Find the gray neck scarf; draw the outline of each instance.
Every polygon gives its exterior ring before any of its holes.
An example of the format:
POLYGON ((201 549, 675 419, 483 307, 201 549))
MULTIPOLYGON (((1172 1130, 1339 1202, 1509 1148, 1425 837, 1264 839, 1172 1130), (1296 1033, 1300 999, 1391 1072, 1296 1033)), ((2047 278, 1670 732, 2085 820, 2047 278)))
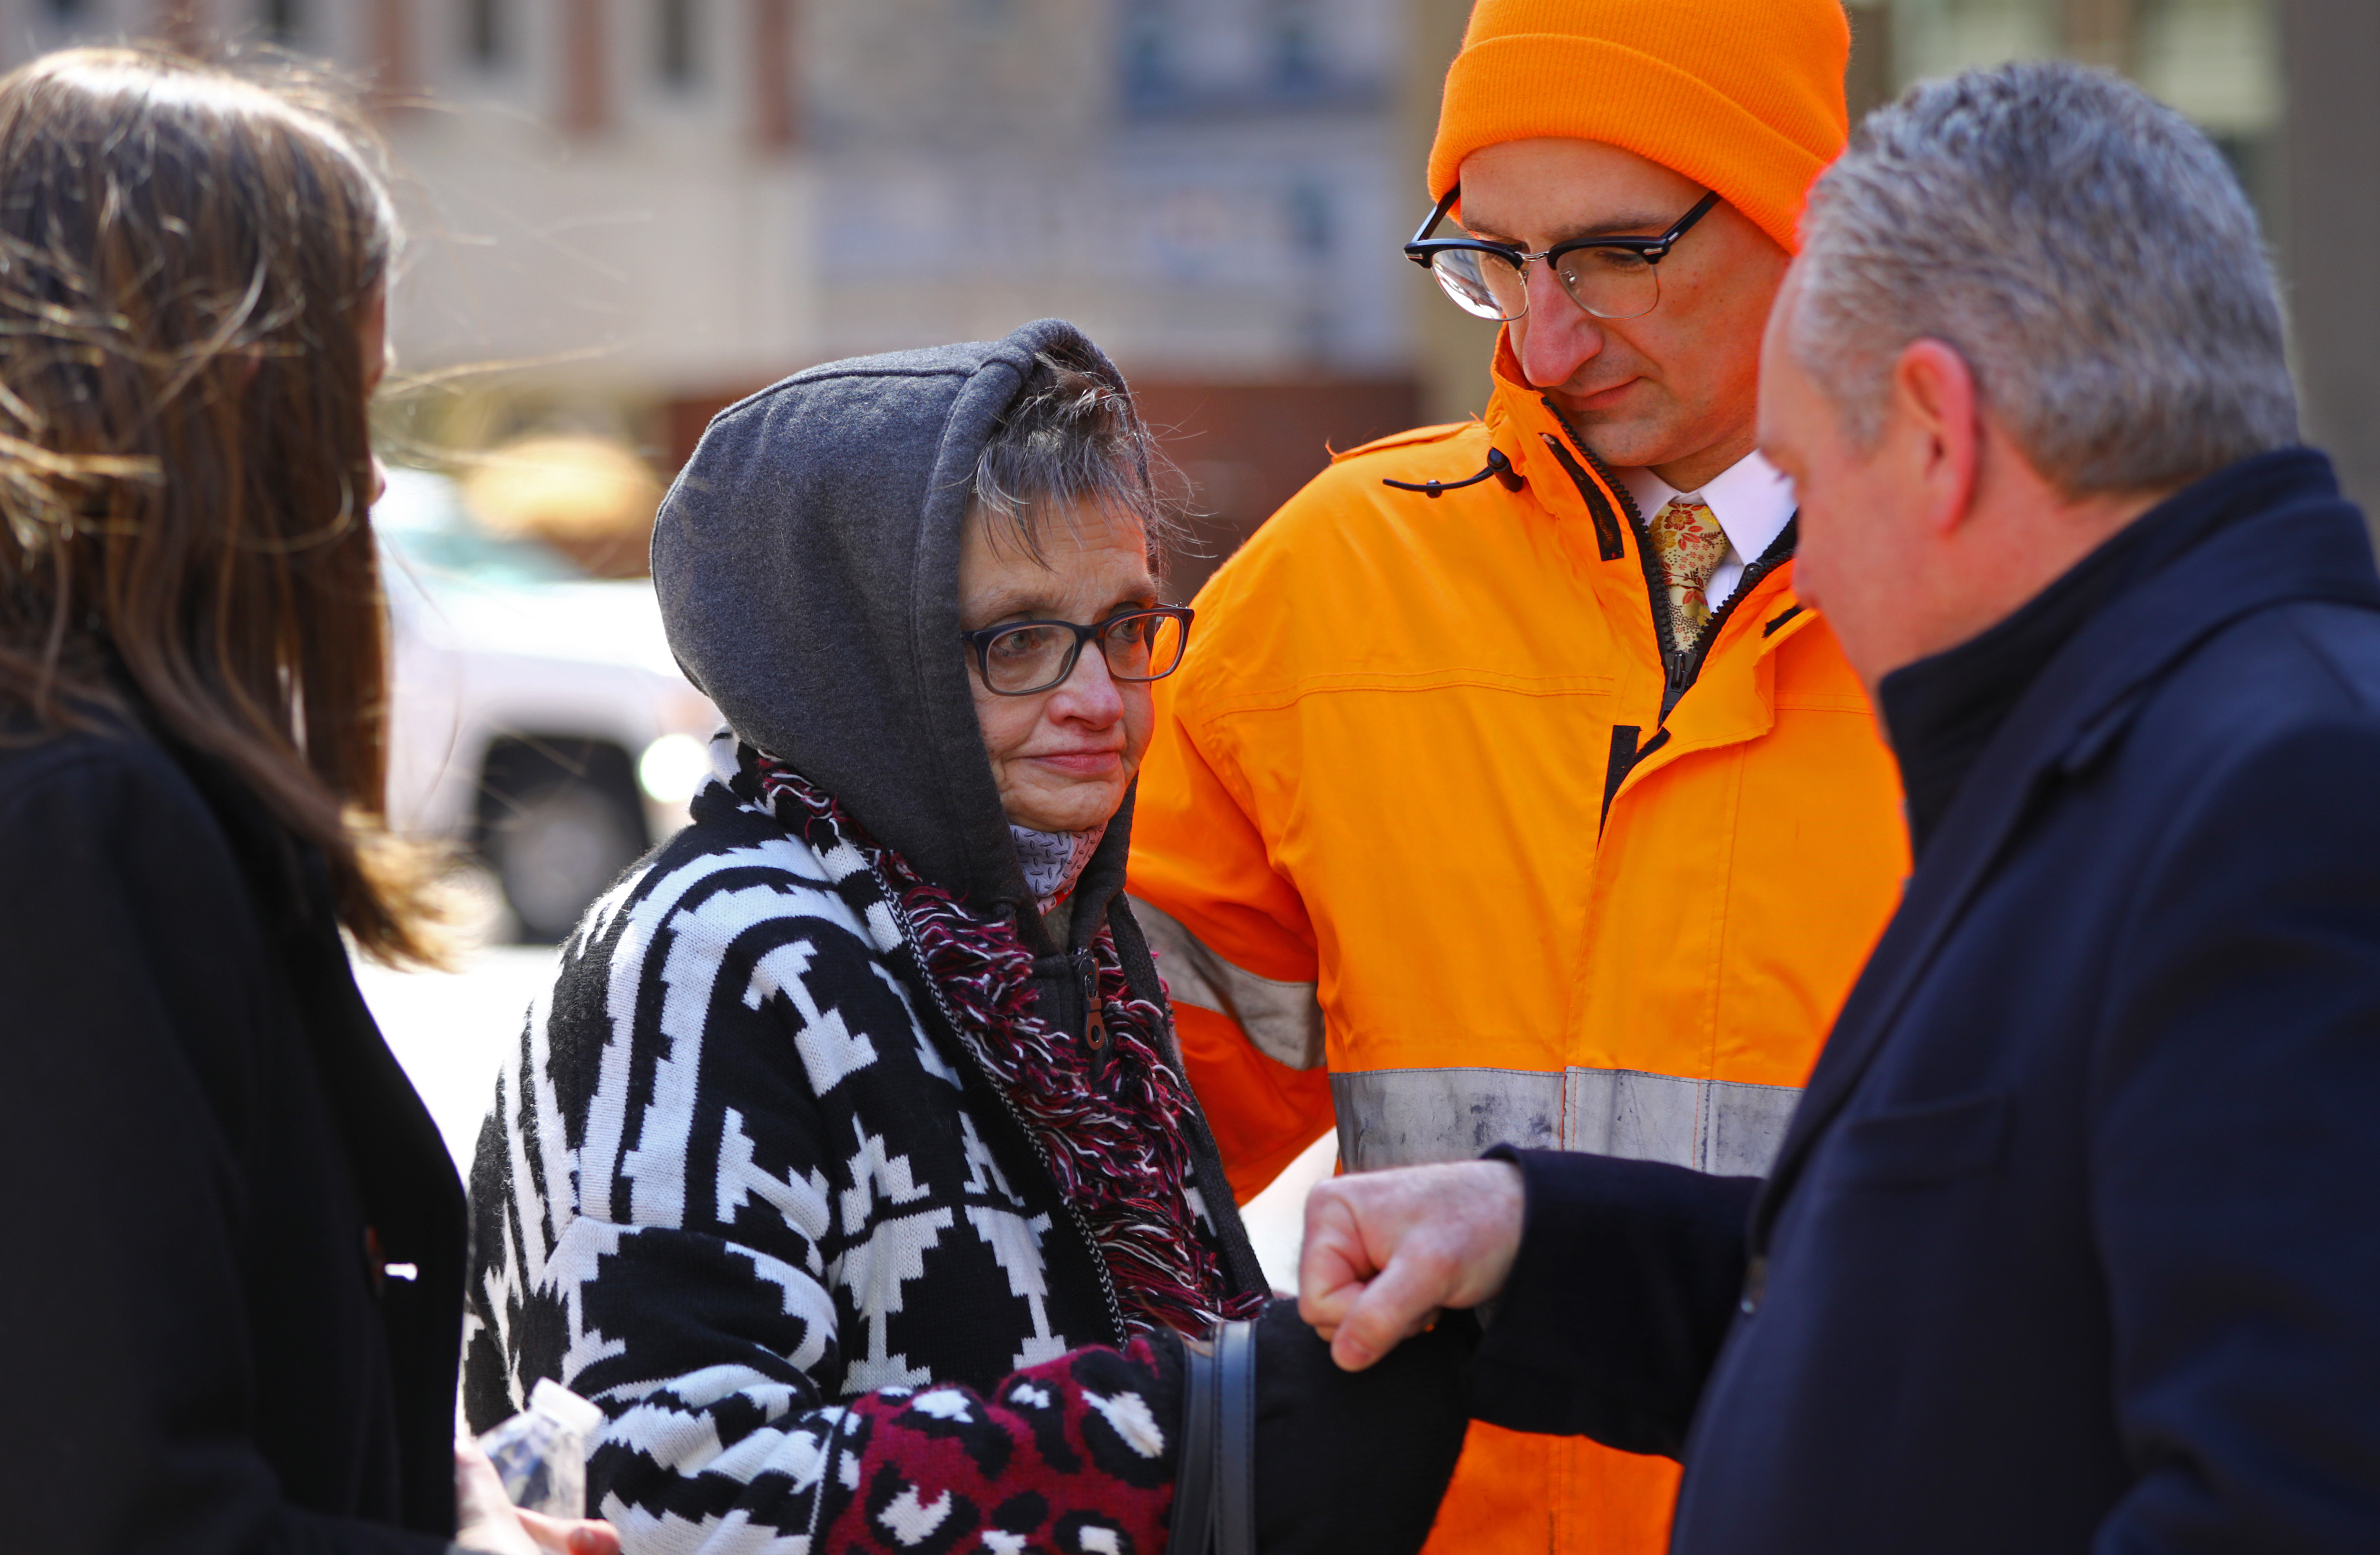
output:
POLYGON ((1046 915, 1081 875, 1104 834, 1106 821, 1096 827, 1073 832, 1044 832, 1011 823, 1010 829, 1027 885, 1036 896, 1038 910, 1046 915))

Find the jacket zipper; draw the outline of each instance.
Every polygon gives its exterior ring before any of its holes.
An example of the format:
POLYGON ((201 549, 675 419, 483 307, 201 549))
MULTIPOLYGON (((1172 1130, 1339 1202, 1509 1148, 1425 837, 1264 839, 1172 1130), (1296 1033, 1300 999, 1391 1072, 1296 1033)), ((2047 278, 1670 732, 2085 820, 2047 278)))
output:
POLYGON ((1017 1104, 995 1077, 971 1033, 956 1018, 939 985, 932 979, 896 894, 871 863, 871 871, 887 901, 923 985, 948 1027, 959 1041, 987 1088, 996 1097, 1040 1165, 1060 1203, 1088 1252, 1120 1348, 1129 1344, 1130 1334, 1104 1254, 1085 1217, 1058 1184, 1058 1175, 1017 1104))
POLYGON ((1784 555, 1748 563, 1736 588, 1720 610, 1708 618, 1688 653, 1679 656, 1684 665, 1682 676, 1673 670, 1669 688, 1665 688, 1663 721, 1686 688, 1694 681, 1720 629, 1761 580, 1783 563, 1784 555))
POLYGON ((1657 642, 1665 673, 1661 723, 1695 680, 1719 630, 1758 582, 1783 563, 1783 556, 1748 561, 1738 585, 1723 606, 1707 619, 1686 650, 1672 650, 1673 626, 1667 589, 1661 580, 1650 548, 1647 527, 1628 489, 1593 450, 1578 440, 1548 395, 1540 398, 1564 436, 1617 499, 1638 541, 1637 550, 1645 581, 1657 642))

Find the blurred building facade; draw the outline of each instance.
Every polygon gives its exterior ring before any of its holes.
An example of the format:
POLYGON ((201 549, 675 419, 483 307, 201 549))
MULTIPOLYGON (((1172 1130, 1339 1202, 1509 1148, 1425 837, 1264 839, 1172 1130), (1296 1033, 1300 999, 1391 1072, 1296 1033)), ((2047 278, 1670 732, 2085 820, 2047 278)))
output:
MULTIPOLYGON (((1227 550, 1339 447, 1420 420, 1456 419, 1483 404, 1492 331, 1455 311, 1397 250, 1427 205, 1418 172, 1468 0, 0 0, 10 62, 72 41, 148 35, 201 47, 269 43, 325 58, 369 84, 399 160, 413 241, 395 318, 402 367, 429 380, 410 425, 432 444, 470 448, 553 431, 625 437, 669 473, 718 407, 791 371, 838 356, 997 334, 1043 313, 1075 318, 1123 364, 1196 489, 1210 553, 1227 550)), ((1852 0, 1854 112, 1924 77, 2013 57, 2068 55, 2127 72, 2209 129, 2265 213, 2290 283, 2310 432, 2334 447, 2361 495, 2380 491, 2380 6, 2370 0, 1852 0)))
POLYGON ((1406 221, 1396 140, 1407 30, 1402 0, 0 0, 9 63, 70 42, 156 37, 201 50, 273 45, 327 60, 368 87, 398 160, 411 242, 392 322, 402 370, 430 382, 406 424, 426 447, 469 449, 552 432, 621 436, 671 470, 716 408, 798 368, 841 356, 996 334, 1048 313, 1075 318, 1126 368, 1196 489, 1217 550, 1225 549, 1311 474, 1322 450, 1409 425, 1417 414, 1402 260, 1376 236, 1406 221))

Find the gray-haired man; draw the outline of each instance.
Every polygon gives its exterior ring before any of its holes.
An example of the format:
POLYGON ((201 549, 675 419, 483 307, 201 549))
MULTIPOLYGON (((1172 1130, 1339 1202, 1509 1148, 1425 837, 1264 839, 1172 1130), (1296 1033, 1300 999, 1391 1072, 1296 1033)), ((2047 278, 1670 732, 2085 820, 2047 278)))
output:
POLYGON ((1771 315, 1762 383, 1762 446, 1799 483, 1803 580, 1875 696, 1904 775, 1916 865, 1901 906, 1847 1002, 1766 1185, 1643 1162, 1500 1150, 1501 1160, 1341 1178, 1309 1203, 1303 1304, 1344 1366, 1366 1365, 1437 1308, 1496 1301, 1473 1383, 1482 1418, 1686 1459, 1673 1549, 1694 1554, 2380 1549, 2380 584, 2359 516, 2296 433, 2277 299, 2250 212, 2212 147, 2175 115, 2115 80, 2062 66, 2019 66, 1923 87, 1871 119, 1812 199, 1803 250, 1771 315))

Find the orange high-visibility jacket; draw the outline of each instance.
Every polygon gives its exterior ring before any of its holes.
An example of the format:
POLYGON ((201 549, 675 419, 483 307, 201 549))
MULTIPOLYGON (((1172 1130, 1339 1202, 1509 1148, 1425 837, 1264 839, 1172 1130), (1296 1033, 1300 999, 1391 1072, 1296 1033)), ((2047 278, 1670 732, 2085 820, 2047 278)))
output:
MULTIPOLYGON (((1159 724, 1139 781, 1130 888, 1172 995, 1186 1062, 1244 1199, 1335 1122, 1346 1170, 1472 1158, 1498 1142, 1591 1150, 1728 1173, 1764 1172, 1832 1017, 1895 902, 1909 864, 1895 771, 1863 690, 1825 625, 1794 598, 1791 558, 1753 566, 1694 663, 1664 669, 1633 505, 1503 352, 1486 420, 1419 430, 1343 454, 1261 529, 1201 590, 1188 660, 1159 690, 1159 724)), ((1677 1467, 1573 1440, 1527 1437, 1476 1425, 1429 1549, 1440 1552, 1654 1551, 1664 1547, 1677 1467)))

